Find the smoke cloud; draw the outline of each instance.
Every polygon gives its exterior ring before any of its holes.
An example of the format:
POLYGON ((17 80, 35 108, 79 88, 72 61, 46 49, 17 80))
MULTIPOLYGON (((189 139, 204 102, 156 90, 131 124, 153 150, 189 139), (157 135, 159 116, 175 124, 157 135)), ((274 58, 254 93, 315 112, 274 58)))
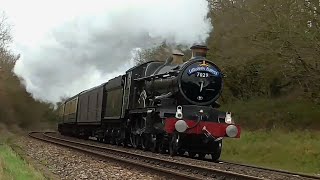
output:
MULTIPOLYGON (((158 45, 165 40, 171 43, 190 45, 197 42, 204 42, 212 29, 210 22, 206 17, 208 9, 206 0, 142 0, 132 1, 128 0, 116 1, 72 1, 67 4, 61 0, 59 8, 64 7, 63 11, 50 4, 42 3, 41 12, 44 14, 39 14, 32 19, 37 22, 34 28, 40 27, 37 36, 33 38, 31 33, 25 42, 14 41, 15 52, 21 53, 21 57, 14 69, 15 74, 20 77, 27 90, 37 100, 54 103, 58 102, 62 97, 71 96, 83 90, 100 84, 116 76, 122 74, 135 64, 132 59, 135 50, 153 47, 158 45), (45 18, 52 23, 45 28, 40 29, 45 18)), ((33 32, 32 29, 23 29, 27 31, 33 32)))

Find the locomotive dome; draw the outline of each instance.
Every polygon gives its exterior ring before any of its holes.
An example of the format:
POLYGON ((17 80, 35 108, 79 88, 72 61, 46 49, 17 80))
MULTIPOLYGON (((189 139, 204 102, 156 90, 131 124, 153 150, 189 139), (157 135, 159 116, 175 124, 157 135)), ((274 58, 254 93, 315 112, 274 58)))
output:
POLYGON ((205 46, 201 45, 195 45, 191 47, 192 51, 192 59, 188 62, 185 65, 182 69, 179 79, 179 87, 180 91, 183 96, 188 102, 192 104, 203 105, 208 105, 214 103, 219 97, 221 93, 222 89, 222 75, 220 69, 212 62, 206 59, 206 54, 209 49, 205 46))

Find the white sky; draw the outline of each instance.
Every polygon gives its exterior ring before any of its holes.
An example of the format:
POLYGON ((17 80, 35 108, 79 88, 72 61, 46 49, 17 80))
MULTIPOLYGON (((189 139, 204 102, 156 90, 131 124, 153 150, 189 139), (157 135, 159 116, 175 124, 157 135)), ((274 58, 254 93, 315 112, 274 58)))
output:
POLYGON ((59 0, 30 0, 26 1, 16 0, 0 0, 0 11, 4 11, 12 27, 12 34, 14 41, 12 47, 14 52, 21 54, 21 58, 15 66, 14 71, 18 76, 24 79, 23 83, 35 99, 54 103, 59 101, 62 96, 70 96, 83 90, 102 83, 113 77, 122 73, 134 64, 130 61, 132 56, 131 51, 136 48, 145 48, 156 45, 165 40, 187 45, 205 40, 212 28, 209 20, 205 18, 207 11, 207 0, 90 0, 69 0, 65 1, 59 0))
MULTIPOLYGON (((77 17, 82 16, 97 16, 106 12, 115 11, 120 9, 129 8, 131 3, 123 0, 96 0, 92 1, 82 0, 30 0, 26 1, 16 0, 0 0, 0 11, 4 11, 8 18, 8 22, 12 25, 12 32, 15 41, 13 45, 22 45, 30 47, 38 46, 37 44, 44 40, 46 35, 54 28, 68 21, 71 21, 77 17)), ((139 0, 142 2, 146 2, 149 0, 139 0)))

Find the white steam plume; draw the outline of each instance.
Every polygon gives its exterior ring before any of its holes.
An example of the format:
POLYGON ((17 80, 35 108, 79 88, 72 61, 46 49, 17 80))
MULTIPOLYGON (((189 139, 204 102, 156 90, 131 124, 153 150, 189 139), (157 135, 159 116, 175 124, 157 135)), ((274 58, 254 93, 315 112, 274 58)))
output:
POLYGON ((113 77, 121 74, 134 65, 132 61, 132 53, 137 48, 148 48, 159 44, 164 40, 174 43, 189 45, 198 42, 204 42, 212 28, 210 22, 206 17, 208 10, 206 0, 142 0, 132 1, 128 0, 116 1, 53 1, 49 4, 45 3, 37 4, 37 6, 43 5, 42 14, 32 17, 37 23, 36 27, 25 27, 24 32, 33 32, 31 28, 42 27, 42 22, 49 21, 53 22, 45 28, 36 31, 41 34, 32 39, 32 33, 24 41, 15 41, 15 51, 21 54, 21 58, 15 66, 14 71, 22 79, 27 91, 31 93, 35 99, 48 102, 56 103, 64 96, 70 96, 83 90, 102 83, 113 77), (55 2, 61 6, 54 6, 55 2))

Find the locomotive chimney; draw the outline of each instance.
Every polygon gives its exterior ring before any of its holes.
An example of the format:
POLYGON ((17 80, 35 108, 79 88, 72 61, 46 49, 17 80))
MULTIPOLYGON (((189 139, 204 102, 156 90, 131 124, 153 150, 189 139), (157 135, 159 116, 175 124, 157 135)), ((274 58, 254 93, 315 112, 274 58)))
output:
POLYGON ((174 50, 172 54, 172 58, 173 58, 172 64, 178 65, 179 64, 183 64, 183 58, 184 54, 181 52, 177 50, 174 50))
POLYGON ((190 58, 193 58, 197 56, 204 57, 206 57, 208 49, 207 46, 203 45, 194 45, 190 48, 192 51, 192 57, 190 58))

